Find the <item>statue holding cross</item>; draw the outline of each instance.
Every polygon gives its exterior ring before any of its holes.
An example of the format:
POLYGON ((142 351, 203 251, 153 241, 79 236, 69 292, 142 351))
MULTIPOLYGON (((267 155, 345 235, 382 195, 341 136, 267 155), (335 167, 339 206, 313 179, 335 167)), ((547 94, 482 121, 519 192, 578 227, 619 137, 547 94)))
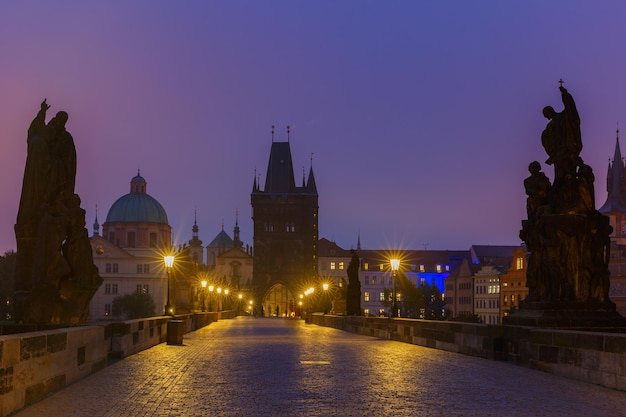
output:
POLYGON ((554 165, 555 172, 554 181, 554 188, 559 189, 565 181, 576 177, 576 170, 580 162, 579 156, 582 149, 582 143, 580 127, 580 118, 573 98, 563 85, 563 80, 559 79, 559 88, 564 106, 564 110, 558 114, 551 105, 544 107, 543 114, 549 121, 541 136, 542 144, 549 157, 546 161, 547 164, 554 165))

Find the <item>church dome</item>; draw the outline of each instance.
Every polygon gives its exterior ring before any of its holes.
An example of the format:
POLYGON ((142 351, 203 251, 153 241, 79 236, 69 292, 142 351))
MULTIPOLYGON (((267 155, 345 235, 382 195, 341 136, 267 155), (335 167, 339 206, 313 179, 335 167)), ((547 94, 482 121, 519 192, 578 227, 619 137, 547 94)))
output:
POLYGON ((111 207, 107 215, 105 223, 143 223, 168 224, 167 215, 162 205, 155 199, 146 193, 146 181, 139 174, 131 179, 131 192, 119 198, 111 207))

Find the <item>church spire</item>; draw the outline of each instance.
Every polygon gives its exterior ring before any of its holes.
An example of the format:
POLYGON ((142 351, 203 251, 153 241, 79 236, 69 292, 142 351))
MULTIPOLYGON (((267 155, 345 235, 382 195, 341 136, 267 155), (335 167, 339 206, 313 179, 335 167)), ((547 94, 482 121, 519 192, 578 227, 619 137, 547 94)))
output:
POLYGON ((625 189, 626 181, 625 175, 626 169, 622 158, 619 140, 619 128, 616 131, 616 143, 614 153, 613 160, 609 162, 609 166, 607 174, 607 190, 608 194, 606 202, 604 204, 598 211, 602 213, 615 212, 626 212, 626 187, 625 189))
POLYGON ((236 209, 236 222, 233 233, 234 233, 234 247, 240 248, 244 245, 243 244, 240 239, 240 230, 238 224, 238 209, 236 209))
POLYGON ((100 226, 98 221, 98 217, 97 215, 98 211, 98 207, 96 204, 95 211, 95 220, 93 226, 93 236, 95 237, 99 236, 99 232, 100 226))

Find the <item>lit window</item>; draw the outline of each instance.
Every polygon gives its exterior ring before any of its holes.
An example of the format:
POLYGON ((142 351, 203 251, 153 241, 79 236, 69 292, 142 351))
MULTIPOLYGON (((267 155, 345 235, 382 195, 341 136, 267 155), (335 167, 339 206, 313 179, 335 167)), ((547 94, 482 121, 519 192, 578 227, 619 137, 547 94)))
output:
POLYGON ((419 271, 421 272, 425 272, 425 266, 424 264, 420 264, 419 267, 419 271))
POLYGON ((382 264, 379 265, 379 270, 382 271, 384 270, 384 265, 382 264))
POLYGON ((363 263, 363 268, 364 270, 368 270, 369 268, 369 267, 368 263, 363 263))
POLYGON ((370 293, 368 292, 364 292, 364 300, 365 302, 369 302, 370 300, 370 293))
POLYGON ((384 292, 380 292, 379 296, 379 300, 382 302, 385 301, 385 294, 384 292))
POLYGON ((519 270, 524 268, 524 258, 520 257, 519 257, 517 258, 516 259, 517 269, 519 270))
POLYGON ((367 316, 369 316, 369 309, 364 309, 363 312, 364 310, 364 315, 367 316))
POLYGON ((436 268, 437 273, 441 273, 442 271, 442 267, 439 263, 438 265, 437 263, 436 268))
POLYGON ((339 262, 339 270, 344 270, 344 262, 339 262))
POLYGON ((450 266, 451 265, 447 264, 446 263, 445 268, 446 271, 450 271, 450 266))
POLYGON ((330 268, 331 270, 335 270, 336 268, 336 264, 335 262, 331 262, 330 264, 330 268))
POLYGON ((511 303, 515 303, 515 295, 511 295, 511 303))

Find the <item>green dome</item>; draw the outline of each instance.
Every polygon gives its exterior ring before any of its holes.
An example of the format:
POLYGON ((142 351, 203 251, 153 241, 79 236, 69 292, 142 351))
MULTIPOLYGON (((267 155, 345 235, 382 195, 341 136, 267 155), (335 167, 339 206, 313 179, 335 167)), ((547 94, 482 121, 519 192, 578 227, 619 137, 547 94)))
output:
POLYGON ((159 202, 148 194, 132 194, 132 193, 121 197, 113 204, 109 211, 106 219, 106 223, 114 223, 118 222, 127 223, 148 223, 169 224, 165 210, 159 202))
POLYGON ((166 213, 162 205, 155 199, 146 193, 146 180, 138 174, 131 181, 131 192, 119 198, 111 207, 107 215, 106 223, 151 223, 168 225, 168 221, 166 213))

